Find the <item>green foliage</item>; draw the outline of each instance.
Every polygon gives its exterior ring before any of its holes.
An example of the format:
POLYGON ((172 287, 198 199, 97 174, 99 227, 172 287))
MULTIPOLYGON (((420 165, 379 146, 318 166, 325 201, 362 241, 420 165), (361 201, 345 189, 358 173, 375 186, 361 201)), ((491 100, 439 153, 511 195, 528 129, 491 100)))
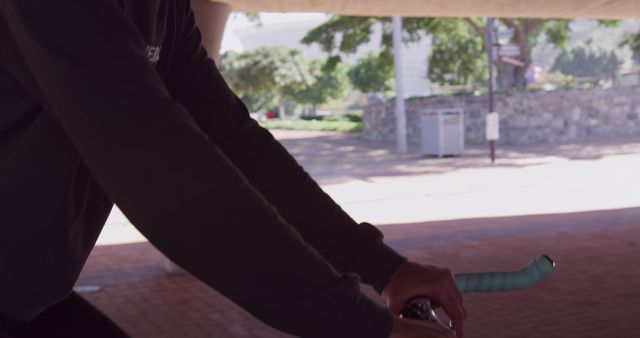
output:
POLYGON ((306 44, 318 43, 324 51, 331 53, 336 50, 348 54, 355 53, 359 46, 369 42, 372 32, 372 26, 380 19, 375 17, 360 17, 338 16, 333 16, 325 23, 309 31, 301 41, 306 44))
POLYGON ((336 121, 312 120, 291 120, 287 121, 269 120, 270 121, 260 122, 261 126, 270 129, 300 130, 326 131, 343 132, 357 132, 362 130, 362 122, 355 122, 342 120, 336 121))
POLYGON ((305 86, 309 80, 310 76, 305 66, 299 50, 279 46, 277 47, 261 47, 241 54, 230 52, 222 55, 219 69, 231 87, 241 95, 258 93, 268 91, 280 91, 299 88, 305 86))
POLYGON ((323 68, 325 64, 324 60, 308 60, 302 57, 300 50, 281 47, 262 47, 243 53, 228 52, 222 55, 220 65, 220 70, 230 87, 236 92, 251 111, 257 111, 284 104, 285 99, 301 104, 319 105, 330 99, 337 99, 343 97, 346 91, 347 83, 346 67, 337 65, 331 69, 327 70, 323 68))
POLYGON ((326 121, 342 121, 357 122, 361 122, 363 121, 362 116, 363 116, 362 111, 348 111, 344 113, 341 113, 333 114, 326 116, 320 116, 315 119, 326 121))
MULTIPOLYGON (((309 31, 302 40, 302 43, 309 45, 315 43, 319 44, 323 51, 333 54, 339 53, 350 54, 355 53, 358 47, 369 42, 375 24, 381 24, 383 33, 382 44, 383 48, 392 49, 392 43, 391 35, 392 31, 392 22, 390 17, 337 16, 332 16, 328 21, 309 31)), ((406 43, 419 41, 422 36, 421 34, 426 31, 432 32, 442 30, 442 19, 434 18, 403 18, 403 41, 406 43)))
POLYGON ((239 97, 244 104, 246 105, 250 112, 256 112, 265 110, 278 105, 278 97, 273 92, 260 92, 249 94, 239 95, 239 97))
MULTIPOLYGON (((554 45, 560 47, 564 47, 569 40, 571 31, 570 26, 571 20, 547 20, 544 26, 544 30, 547 40, 554 45)), ((537 34, 533 34, 532 38, 537 38, 537 34)))
POLYGON ((321 59, 311 61, 307 66, 312 79, 311 83, 299 88, 288 88, 285 95, 294 101, 300 104, 306 104, 317 105, 325 103, 329 99, 338 99, 344 97, 348 84, 346 72, 346 66, 343 65, 334 67, 332 69, 326 70, 323 68, 325 61, 321 59))
MULTIPOLYGON (((335 16, 332 16, 328 21, 309 31, 302 40, 301 42, 308 45, 315 43, 319 45, 321 49, 329 54, 327 62, 327 67, 334 66, 341 61, 340 54, 354 54, 360 46, 369 42, 373 32, 374 25, 379 24, 382 30, 381 49, 381 54, 391 55, 392 45, 392 23, 390 17, 335 16)), ((403 21, 403 40, 405 43, 416 42, 420 40, 424 31, 434 31, 438 30, 442 23, 442 19, 429 18, 405 18, 403 21)))
POLYGON ((363 116, 362 112, 356 113, 358 112, 348 112, 343 115, 344 119, 345 119, 352 122, 362 122, 363 120, 363 116))
POLYGON ((633 54, 633 59, 635 63, 640 64, 640 31, 633 33, 626 33, 619 45, 621 48, 626 46, 630 48, 633 54))
POLYGON ((621 21, 619 20, 605 19, 601 20, 598 20, 599 25, 603 27, 611 28, 618 27, 621 23, 621 21))
MULTIPOLYGON (((403 18, 403 39, 405 43, 417 41, 426 34, 431 34, 435 42, 431 54, 430 79, 441 84, 462 84, 472 81, 482 81, 486 78, 482 69, 485 62, 483 43, 486 28, 483 20, 476 18, 455 19, 439 18, 403 18), (463 21, 467 29, 461 28, 463 21)), ((340 55, 355 53, 359 46, 369 42, 374 25, 379 24, 382 29, 381 52, 390 54, 392 46, 391 27, 391 17, 364 17, 334 16, 325 23, 309 31, 302 41, 306 44, 317 43, 330 57, 326 67, 331 68, 340 62, 340 55)), ((531 61, 531 51, 537 42, 540 35, 544 34, 549 42, 563 48, 570 36, 570 20, 553 20, 510 18, 496 19, 498 25, 515 31, 513 37, 509 43, 519 45, 523 54, 518 58, 526 64, 522 69, 514 69, 515 66, 496 60, 498 77, 506 81, 499 82, 506 87, 524 86, 526 69, 531 61)), ((387 64, 375 61, 369 56, 359 66, 361 70, 369 69, 373 66, 378 66, 376 80, 382 79, 381 74, 385 74, 387 64)), ((603 26, 610 27, 619 24, 614 20, 602 20, 598 22, 603 26)), ((365 92, 373 90, 379 91, 384 89, 379 80, 373 89, 369 88, 365 92)), ((363 87, 364 83, 357 84, 351 79, 356 88, 363 87)))
POLYGON ((254 23, 255 25, 262 26, 262 20, 259 13, 245 12, 247 13, 244 13, 245 16, 249 21, 250 22, 254 23))
POLYGON ((428 76, 430 80, 441 85, 445 84, 452 85, 464 85, 472 81, 486 81, 487 77, 486 72, 487 62, 484 56, 482 40, 478 39, 465 22, 461 19, 452 19, 444 22, 448 29, 447 35, 439 34, 433 36, 431 52, 429 59, 429 69, 428 76))
POLYGON ((261 47, 241 54, 233 53, 224 54, 221 58, 220 67, 221 72, 231 87, 237 92, 240 97, 245 97, 258 94, 271 93, 278 99, 279 113, 281 118, 285 118, 286 108, 286 92, 298 91, 310 84, 311 78, 308 68, 299 50, 277 46, 275 47, 261 47))
POLYGON ((615 52, 592 48, 590 45, 581 45, 569 50, 562 50, 556 59, 552 69, 560 72, 564 74, 571 75, 575 77, 614 78, 621 63, 615 52))
POLYGON ((393 76, 393 68, 387 52, 383 51, 382 53, 378 54, 371 52, 359 60, 348 72, 349 79, 352 85, 363 93, 383 93, 389 91, 391 88, 391 83, 393 76))
POLYGON ((302 130, 324 131, 345 132, 357 132, 363 130, 362 111, 348 111, 341 114, 335 114, 324 116, 302 116, 298 119, 294 119, 285 121, 271 120, 261 122, 261 125, 266 128, 273 129, 302 130))

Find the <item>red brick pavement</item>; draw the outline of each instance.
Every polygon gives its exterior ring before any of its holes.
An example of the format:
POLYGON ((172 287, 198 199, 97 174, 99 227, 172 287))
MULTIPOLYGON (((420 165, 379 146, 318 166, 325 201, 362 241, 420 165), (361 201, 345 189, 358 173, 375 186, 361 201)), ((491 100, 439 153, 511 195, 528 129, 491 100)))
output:
MULTIPOLYGON (((547 281, 530 289, 510 293, 465 295, 465 301, 469 312, 466 337, 582 337, 640 337, 640 320, 636 319, 640 300, 640 208, 584 213, 451 221, 381 226, 390 244, 403 253, 420 262, 451 267, 455 271, 512 270, 540 253, 547 253, 558 262, 557 272, 547 281)), ((100 285, 101 291, 82 294, 109 315, 134 337, 288 337, 259 322, 217 293, 188 275, 165 275, 163 268, 163 257, 147 243, 97 247, 93 252, 77 285, 100 285)))

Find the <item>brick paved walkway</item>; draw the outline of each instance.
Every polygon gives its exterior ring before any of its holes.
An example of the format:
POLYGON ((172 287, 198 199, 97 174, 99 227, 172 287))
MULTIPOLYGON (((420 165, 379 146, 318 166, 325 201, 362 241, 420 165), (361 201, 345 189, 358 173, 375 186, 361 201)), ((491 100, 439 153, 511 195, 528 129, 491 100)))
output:
MULTIPOLYGON (((640 208, 601 212, 407 224, 382 226, 390 244, 403 253, 420 262, 452 267, 454 271, 512 270, 540 253, 547 253, 558 262, 557 272, 545 282, 529 290, 501 294, 467 295, 465 299, 470 314, 467 323, 467 337, 561 337, 565 338, 612 337, 640 337, 640 322, 636 318, 640 296, 640 208)), ((262 324, 189 275, 165 275, 162 265, 163 257, 148 243, 100 246, 95 249, 77 285, 100 285, 102 291, 83 294, 118 322, 134 337, 173 337, 177 338, 230 337, 287 337, 262 324)))
MULTIPOLYGON (((390 146, 364 142, 353 136, 319 133, 312 135, 292 132, 277 135, 304 166, 343 207, 357 219, 379 223, 389 244, 404 254, 420 262, 450 267, 455 271, 503 270, 516 268, 542 252, 548 254, 558 262, 557 272, 545 283, 524 291, 500 294, 464 296, 468 308, 467 337, 640 337, 640 321, 634 318, 640 300, 640 180, 635 177, 640 170, 640 142, 620 142, 498 149, 498 163, 491 165, 486 159, 486 148, 469 148, 463 158, 427 159, 414 152, 403 155, 394 154, 390 146)), ((94 250, 78 282, 78 286, 100 286, 100 291, 82 293, 85 297, 105 311, 135 338, 152 337, 288 337, 262 324, 221 296, 190 276, 164 274, 164 257, 141 238, 122 215, 116 212, 108 224, 98 247, 94 250), (103 244, 138 242, 114 245, 103 244)))

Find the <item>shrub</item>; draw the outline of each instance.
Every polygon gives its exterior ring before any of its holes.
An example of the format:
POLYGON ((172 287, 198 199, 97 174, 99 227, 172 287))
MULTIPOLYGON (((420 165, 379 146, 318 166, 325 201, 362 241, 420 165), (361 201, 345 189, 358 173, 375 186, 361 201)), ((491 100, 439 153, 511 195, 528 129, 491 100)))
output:
POLYGON ((271 120, 260 123, 262 126, 269 129, 301 130, 322 131, 345 132, 357 132, 362 130, 362 123, 342 120, 338 121, 314 120, 289 120, 287 121, 271 120))

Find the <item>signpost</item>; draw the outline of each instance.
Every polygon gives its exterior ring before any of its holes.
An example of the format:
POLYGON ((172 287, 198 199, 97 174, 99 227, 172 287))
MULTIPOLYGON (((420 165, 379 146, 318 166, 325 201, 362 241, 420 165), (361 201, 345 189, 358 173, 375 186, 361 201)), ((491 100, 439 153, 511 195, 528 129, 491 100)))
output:
POLYGON ((399 16, 393 16, 392 20, 393 22, 393 43, 394 65, 396 92, 395 104, 396 126, 397 148, 398 152, 403 153, 407 153, 407 146, 406 113, 404 94, 404 86, 402 70, 402 50, 403 46, 402 39, 402 18, 399 16))
MULTIPOLYGON (((489 78, 488 82, 489 100, 489 113, 487 116, 487 131, 489 131, 489 118, 494 112, 494 103, 493 80, 493 44, 492 40, 493 28, 493 18, 489 17, 486 20, 485 39, 485 43, 488 60, 488 64, 489 78)), ((495 140, 489 139, 489 135, 487 132, 487 139, 489 140, 490 148, 490 156, 492 163, 495 162, 495 140)), ((497 120, 497 113, 495 113, 495 117, 497 120)))
POLYGON ((493 47, 493 56, 494 58, 507 56, 505 57, 518 57, 521 55, 521 51, 519 46, 515 44, 494 44, 493 47))
POLYGON ((508 63, 518 67, 522 67, 524 66, 524 62, 520 61, 520 60, 505 56, 501 58, 502 63, 503 62, 508 63))
MULTIPOLYGON (((500 136, 499 135, 499 114, 496 112, 489 112, 486 117, 486 139, 490 142, 494 142, 498 140, 500 136)), ((492 161, 494 160, 492 157, 492 161)))
POLYGON ((521 50, 519 46, 515 44, 499 44, 497 43, 492 46, 492 58, 502 60, 500 61, 507 63, 520 67, 524 67, 524 62, 517 59, 521 54, 521 50))
POLYGON ((515 28, 510 28, 503 26, 498 27, 498 28, 496 33, 498 42, 500 44, 505 44, 511 41, 515 33, 515 28))

